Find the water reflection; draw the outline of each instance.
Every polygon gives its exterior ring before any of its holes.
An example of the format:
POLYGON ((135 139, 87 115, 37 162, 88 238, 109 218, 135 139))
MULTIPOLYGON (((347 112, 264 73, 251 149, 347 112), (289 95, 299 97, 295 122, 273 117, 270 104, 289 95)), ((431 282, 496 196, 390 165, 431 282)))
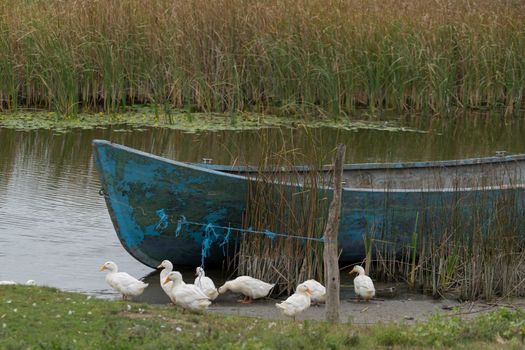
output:
POLYGON ((222 132, 191 134, 178 131, 154 128, 130 132, 122 131, 123 127, 89 130, 76 130, 63 134, 45 130, 28 132, 0 129, 0 279, 12 279, 18 281, 34 279, 40 283, 62 288, 103 294, 108 291, 98 267, 106 260, 112 259, 118 263, 120 268, 136 276, 146 275, 150 270, 130 257, 119 244, 102 199, 98 194, 99 185, 98 176, 91 157, 91 141, 96 138, 106 139, 142 150, 182 161, 198 162, 204 157, 213 159, 215 163, 257 164, 260 154, 261 139, 268 139, 275 150, 294 147, 309 153, 314 143, 329 160, 329 153, 339 141, 347 144, 347 162, 407 161, 462 158, 491 155, 498 150, 505 150, 510 153, 525 153, 524 124, 522 120, 504 120, 497 118, 470 117, 447 122, 441 121, 403 120, 404 125, 422 130, 427 133, 379 131, 375 130, 345 131, 333 129, 269 129, 258 132, 222 132))

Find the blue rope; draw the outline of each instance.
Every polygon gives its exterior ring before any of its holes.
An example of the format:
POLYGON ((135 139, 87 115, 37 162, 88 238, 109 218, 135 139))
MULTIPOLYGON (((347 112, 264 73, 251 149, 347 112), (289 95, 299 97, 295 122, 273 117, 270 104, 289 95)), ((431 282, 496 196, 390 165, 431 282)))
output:
POLYGON ((251 226, 247 229, 227 227, 218 225, 216 225, 209 223, 207 224, 186 220, 185 217, 183 222, 179 220, 179 224, 184 225, 193 225, 200 226, 205 228, 208 227, 213 228, 215 233, 215 229, 231 230, 236 231, 242 233, 256 234, 260 234, 272 239, 276 237, 292 238, 297 239, 314 241, 326 243, 328 242, 324 238, 308 237, 302 236, 277 233, 267 230, 263 231, 253 230, 251 226))
POLYGON ((167 228, 169 222, 168 220, 169 218, 164 209, 159 209, 161 210, 157 210, 156 213, 159 217, 160 218, 158 223, 155 228, 155 230, 159 231, 160 230, 161 231, 167 228))
POLYGON ((186 225, 188 222, 185 217, 186 216, 181 216, 181 220, 180 218, 179 221, 178 221, 175 233, 175 236, 178 237, 180 235, 183 225, 186 225))
POLYGON ((218 239, 219 237, 219 236, 215 231, 213 225, 210 223, 209 223, 205 226, 204 230, 207 235, 213 234, 214 236, 214 238, 218 239))
POLYGON ((202 242, 201 253, 201 265, 200 267, 204 269, 204 261, 207 256, 208 256, 209 250, 213 242, 213 238, 212 240, 208 235, 202 242))
POLYGON ((232 229, 230 228, 232 227, 228 227, 228 228, 227 232, 219 246, 222 247, 223 255, 226 255, 225 246, 229 241, 232 229))
MULTIPOLYGON (((176 238, 180 235, 184 226, 194 225, 203 227, 205 236, 201 245, 201 268, 204 268, 204 263, 209 254, 210 249, 213 243, 219 240, 221 237, 216 230, 221 229, 226 231, 219 246, 222 247, 223 255, 226 255, 225 246, 229 241, 232 231, 236 231, 241 233, 256 234, 260 234, 268 238, 273 241, 277 237, 291 238, 298 239, 305 241, 307 240, 327 243, 324 237, 320 238, 283 234, 273 232, 267 229, 263 231, 254 230, 251 226, 246 229, 221 226, 210 223, 201 223, 187 220, 185 216, 181 216, 177 223, 175 234, 176 238)), ((155 212, 159 217, 159 221, 155 228, 157 231, 166 229, 169 224, 169 217, 164 209, 160 209, 155 212)))
POLYGON ((277 235, 273 232, 269 230, 265 230, 264 233, 265 236, 272 240, 274 240, 276 236, 277 235))
MULTIPOLYGON (((228 243, 232 231, 236 231, 241 233, 258 234, 263 235, 272 240, 276 237, 292 238, 307 241, 307 240, 325 243, 331 243, 323 237, 321 238, 308 237, 276 233, 269 230, 261 231, 253 230, 252 226, 247 229, 227 227, 213 224, 210 223, 206 224, 187 220, 186 217, 181 215, 180 219, 178 220, 175 232, 175 236, 178 237, 182 231, 184 226, 193 225, 204 227, 205 237, 202 242, 201 253, 201 267, 204 268, 204 261, 208 254, 212 244, 221 237, 216 233, 216 229, 226 230, 226 234, 220 244, 223 249, 223 254, 226 255, 224 246, 228 243), (211 236, 213 233, 213 239, 211 236)), ((155 212, 159 218, 159 221, 155 227, 155 230, 160 231, 166 229, 169 225, 169 215, 167 214, 165 209, 160 209, 155 212)), ((134 208, 127 203, 118 200, 114 198, 110 198, 112 202, 118 203, 132 209, 140 209, 143 213, 146 211, 141 206, 134 208)), ((105 198, 109 198, 109 196, 104 193, 105 198)))
POLYGON ((201 265, 200 267, 204 269, 204 261, 206 257, 207 257, 212 244, 220 237, 215 231, 213 225, 209 222, 204 228, 205 233, 205 237, 202 242, 201 251, 201 265))

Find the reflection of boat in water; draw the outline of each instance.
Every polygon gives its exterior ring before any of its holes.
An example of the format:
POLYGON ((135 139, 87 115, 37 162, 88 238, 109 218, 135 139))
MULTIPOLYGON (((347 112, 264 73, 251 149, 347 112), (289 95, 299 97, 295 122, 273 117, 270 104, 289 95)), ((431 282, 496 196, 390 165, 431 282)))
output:
MULTIPOLYGON (((106 141, 94 140, 93 145, 95 158, 110 215, 121 243, 136 259, 153 268, 166 258, 179 265, 198 265, 201 260, 201 250, 207 224, 226 227, 241 228, 249 183, 255 179, 258 170, 248 166, 226 166, 177 162, 106 141), (203 224, 187 230, 187 234, 178 235, 177 220, 184 215, 186 220, 203 224)), ((339 242, 342 261, 356 260, 364 256, 363 237, 369 235, 395 241, 405 241, 414 231, 417 216, 417 232, 441 233, 453 224, 465 229, 477 223, 490 221, 497 214, 494 208, 504 202, 513 210, 506 214, 515 216, 522 213, 525 183, 525 155, 501 156, 450 161, 346 165, 343 174, 344 183, 339 242)), ((218 262, 224 257, 218 244, 211 248, 207 262, 218 262)), ((308 167, 296 167, 292 169, 278 169, 303 174, 308 172, 308 167)), ((301 190, 300 186, 290 186, 290 191, 301 190)), ((321 171, 330 176, 330 166, 321 171)), ((227 234, 215 229, 216 236, 227 234)))

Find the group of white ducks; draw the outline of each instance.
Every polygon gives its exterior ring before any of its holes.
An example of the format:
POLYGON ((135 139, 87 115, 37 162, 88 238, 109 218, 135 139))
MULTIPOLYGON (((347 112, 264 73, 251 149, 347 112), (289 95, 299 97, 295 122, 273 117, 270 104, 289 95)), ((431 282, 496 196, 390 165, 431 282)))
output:
MULTIPOLYGON (((6 280, 4 281, 0 281, 0 285, 17 285, 20 284, 16 282, 11 280, 6 280)), ((36 284, 37 283, 33 280, 29 280, 24 284, 27 286, 35 286, 36 284)))
MULTIPOLYGON (((217 298, 219 294, 223 294, 229 291, 244 295, 244 299, 238 301, 245 304, 251 303, 252 300, 266 297, 275 285, 260 280, 249 276, 240 276, 223 284, 218 290, 211 278, 205 276, 204 270, 197 266, 194 284, 186 284, 183 280, 181 273, 173 270, 173 264, 165 259, 157 268, 162 269, 160 276, 160 285, 173 303, 193 312, 201 312, 207 309, 213 300, 217 298)), ((295 321, 295 316, 309 308, 312 303, 316 304, 325 302, 326 288, 320 283, 312 279, 297 285, 296 292, 280 303, 275 303, 276 307, 280 309, 284 315, 292 317, 295 321)), ((121 293, 124 300, 131 296, 137 296, 143 293, 148 284, 141 281, 124 272, 119 272, 116 263, 109 261, 100 267, 100 271, 108 270, 105 280, 112 288, 121 293)), ((357 297, 369 301, 375 294, 375 289, 372 281, 365 273, 364 269, 360 266, 355 266, 350 274, 355 273, 359 274, 354 280, 354 287, 357 297)))

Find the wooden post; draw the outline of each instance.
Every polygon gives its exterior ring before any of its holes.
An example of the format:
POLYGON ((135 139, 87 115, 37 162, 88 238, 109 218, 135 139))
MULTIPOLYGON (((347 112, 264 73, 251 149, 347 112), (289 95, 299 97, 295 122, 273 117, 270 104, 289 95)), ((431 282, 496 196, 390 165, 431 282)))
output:
POLYGON ((339 255, 337 237, 339 228, 341 207, 342 181, 343 165, 346 147, 344 144, 338 144, 334 162, 334 174, 333 197, 329 210, 327 224, 324 233, 325 242, 323 255, 324 261, 325 278, 326 288, 326 321, 333 323, 338 323, 340 319, 339 311, 340 307, 340 280, 338 259, 339 255))

